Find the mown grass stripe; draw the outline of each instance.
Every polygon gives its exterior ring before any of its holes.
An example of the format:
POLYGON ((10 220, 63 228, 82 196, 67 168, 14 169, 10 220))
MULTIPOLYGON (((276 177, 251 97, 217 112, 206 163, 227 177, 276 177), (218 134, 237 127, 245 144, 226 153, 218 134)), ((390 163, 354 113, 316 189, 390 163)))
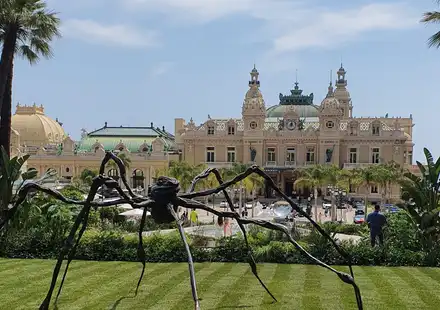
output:
MULTIPOLYGON (((424 308, 428 307, 433 301, 437 304, 440 304, 440 300, 437 296, 437 294, 433 294, 429 291, 430 287, 427 286, 425 281, 421 281, 425 277, 416 277, 412 274, 417 268, 392 268, 391 270, 400 278, 405 281, 407 285, 413 293, 417 294, 417 295, 424 304, 424 308)), ((419 309, 422 309, 422 305, 418 304, 419 309)))
MULTIPOLYGON (((190 277, 189 270, 187 275, 181 279, 180 283, 178 284, 155 305, 149 309, 154 310, 161 310, 165 308, 168 309, 176 308, 179 309, 183 309, 181 305, 182 295, 186 296, 186 300, 191 301, 192 306, 186 308, 190 309, 194 307, 193 298, 191 292, 190 277), (181 291, 181 294, 177 293, 181 291)), ((222 266, 222 264, 205 263, 203 264, 195 264, 195 274, 198 291, 199 299, 200 297, 200 290, 199 288, 209 276, 216 273, 222 266)))
MULTIPOLYGON (((379 295, 383 305, 384 304, 390 304, 394 305, 396 309, 408 309, 406 305, 406 301, 402 300, 399 295, 394 288, 395 281, 390 278, 386 271, 387 268, 381 267, 361 267, 364 273, 371 281, 375 287, 375 296, 367 295, 369 296, 367 300, 370 302, 369 307, 371 307, 375 302, 375 300, 379 295)), ((400 291, 400 285, 396 285, 398 286, 400 291)))
POLYGON ((383 268, 382 267, 383 271, 382 275, 387 277, 390 284, 394 287, 398 288, 396 290, 397 296, 400 300, 409 309, 423 309, 423 302, 417 294, 414 294, 414 288, 405 281, 398 275, 394 271, 395 267, 391 267, 389 268, 383 268), (407 300, 409 295, 413 297, 409 300, 407 300))
POLYGON ((438 268, 413 268, 412 267, 411 272, 415 278, 417 278, 421 281, 428 287, 428 289, 436 292, 440 291, 440 272, 439 274, 440 269, 438 268))
POLYGON ((420 272, 431 278, 433 280, 438 283, 440 283, 440 270, 439 268, 435 268, 427 267, 425 268, 418 268, 419 272, 420 272))
MULTIPOLYGON (((113 277, 108 281, 104 281, 90 288, 94 290, 88 292, 88 294, 94 296, 93 300, 85 300, 84 305, 79 309, 98 309, 103 304, 107 304, 109 307, 114 305, 118 302, 119 298, 121 303, 124 299, 138 298, 141 293, 138 296, 134 297, 137 282, 141 272, 140 264, 136 265, 129 263, 126 272, 122 272, 126 269, 113 273, 113 277)), ((148 281, 148 279, 153 279, 161 275, 166 268, 170 268, 171 264, 151 264, 147 265, 143 279, 143 281, 148 281)))
MULTIPOLYGON (((2 270, 0 270, 0 278, 5 278, 11 275, 15 275, 17 271, 18 268, 22 272, 28 272, 31 270, 45 268, 49 266, 49 264, 43 266, 40 264, 36 264, 31 261, 33 260, 27 260, 29 261, 14 262, 14 264, 8 265, 2 270)), ((54 266, 54 263, 52 262, 51 266, 54 266)))
MULTIPOLYGON (((344 296, 345 292, 342 284, 348 285, 341 281, 337 275, 326 269, 322 268, 319 270, 321 287, 320 288, 320 292, 322 292, 319 297, 321 305, 325 305, 329 309, 344 309, 344 305, 343 301, 345 300, 344 296)), ((334 267, 340 270, 344 267, 334 267)))
POLYGON ((313 265, 305 265, 305 271, 304 290, 303 290, 301 302, 304 309, 314 310, 321 309, 325 309, 321 303, 320 296, 322 292, 321 291, 322 286, 321 279, 322 281, 321 275, 322 275, 318 267, 313 265))
MULTIPOLYGON (((127 309, 148 309, 161 301, 168 293, 181 294, 182 292, 175 290, 177 285, 184 280, 187 281, 188 273, 188 268, 186 263, 179 263, 168 269, 164 270, 162 274, 152 279, 148 279, 145 284, 139 292, 139 298, 129 300, 123 305, 127 305, 127 309)), ((198 273, 207 266, 203 265, 199 267, 198 273)), ((167 304, 163 309, 169 309, 167 304)))
MULTIPOLYGON (((227 263, 216 264, 208 263, 211 270, 209 275, 203 279, 197 279, 198 296, 201 302, 205 299, 204 297, 206 292, 210 290, 213 285, 221 278, 228 274, 232 269, 234 265, 227 263), (218 265, 218 267, 214 269, 212 265, 218 265)), ((177 299, 175 306, 170 309, 171 310, 191 309, 193 305, 192 295, 189 289, 178 301, 177 299)))
POLYGON ((281 309, 288 310, 292 309, 292 304, 296 310, 302 307, 302 294, 304 290, 305 278, 306 268, 302 265, 283 265, 289 274, 289 281, 284 288, 285 293, 283 294, 282 299, 277 297, 279 302, 271 307, 273 309, 281 309))
MULTIPOLYGON (((287 292, 286 288, 288 288, 290 280, 291 280, 290 265, 277 264, 275 269, 271 280, 267 279, 263 279, 263 281, 268 287, 271 292, 277 300, 277 307, 280 307, 282 304, 284 294, 287 292)), ((261 304, 260 309, 265 309, 268 305, 273 303, 273 300, 269 294, 265 293, 261 304)))
MULTIPOLYGON (((166 266, 162 266, 159 264, 150 264, 146 266, 155 273, 151 276, 144 277, 138 292, 137 298, 130 298, 137 282, 140 272, 139 265, 130 264, 131 268, 124 273, 113 273, 113 280, 101 283, 108 285, 108 289, 113 293, 113 297, 111 294, 105 301, 103 300, 104 296, 98 295, 101 291, 101 285, 94 286, 96 296, 101 296, 99 305, 106 304, 107 307, 116 303, 121 297, 120 306, 129 305, 139 299, 144 300, 151 290, 145 291, 145 287, 151 282, 161 285, 163 281, 160 280, 166 275, 168 271, 179 270, 179 265, 170 264, 166 266), (123 297, 129 297, 127 298, 121 298, 123 297)), ((86 296, 81 296, 80 301, 83 305, 80 309, 94 309, 88 306, 89 303, 86 296)), ((111 292, 105 292, 105 294, 110 293, 111 292)))
POLYGON ((246 289, 239 284, 245 273, 248 272, 249 268, 248 266, 244 264, 227 263, 225 264, 232 267, 229 272, 222 275, 205 291, 201 297, 201 306, 203 310, 217 309, 225 306, 221 303, 223 299, 228 299, 228 297, 234 289, 246 289))
MULTIPOLYGON (((248 307, 252 307, 252 305, 249 305, 246 300, 246 305, 241 303, 241 297, 250 286, 255 281, 254 276, 248 265, 240 264, 236 266, 245 272, 239 277, 235 278, 231 277, 230 282, 230 287, 226 289, 223 293, 223 295, 218 303, 222 307, 240 307, 244 308, 248 307)), ((261 266, 258 267, 261 273, 261 266)), ((214 307, 209 309, 215 309, 214 307)))
MULTIPOLYGON (((251 273, 246 276, 250 278, 248 281, 249 285, 241 288, 240 303, 242 304, 249 303, 249 301, 252 301, 252 307, 256 308, 263 305, 265 295, 268 295, 265 289, 261 285, 254 275, 251 273)), ((260 264, 258 267, 258 273, 260 277, 267 285, 271 282, 274 276, 276 269, 277 264, 260 264)), ((268 303, 264 305, 267 306, 272 303, 272 300, 268 303)))
MULTIPOLYGON (((43 290, 43 286, 48 291, 53 272, 53 266, 40 266, 36 264, 32 266, 40 267, 35 270, 35 272, 21 272, 15 276, 14 281, 9 281, 6 285, 16 288, 13 294, 7 297, 7 302, 13 305, 20 305, 25 304, 29 299, 34 301, 35 297, 30 297, 30 292, 41 293, 41 302, 46 294, 43 290)), ((89 264, 82 266, 79 265, 72 268, 69 272, 75 273, 75 271, 80 269, 83 273, 85 271, 88 272, 93 271, 99 268, 104 270, 108 267, 104 266, 100 267, 94 264, 89 264)), ((71 280, 75 281, 75 277, 71 280)))

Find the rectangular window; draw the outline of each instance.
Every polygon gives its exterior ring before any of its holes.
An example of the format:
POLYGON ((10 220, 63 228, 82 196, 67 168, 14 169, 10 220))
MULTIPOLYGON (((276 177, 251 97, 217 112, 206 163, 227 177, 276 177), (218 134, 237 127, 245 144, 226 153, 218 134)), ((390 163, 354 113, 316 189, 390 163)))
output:
POLYGON ((228 126, 228 135, 235 135, 235 127, 233 126, 228 126))
POLYGON ((268 148, 267 151, 267 161, 270 162, 276 162, 276 155, 275 148, 268 148))
POLYGON ((206 162, 215 162, 215 148, 213 147, 207 147, 206 150, 206 162))
POLYGON ((408 153, 408 161, 411 166, 413 163, 413 153, 414 152, 410 151, 408 153))
POLYGON ((349 163, 357 163, 357 148, 350 148, 349 153, 349 163))
POLYGON ((296 152, 295 148, 294 148, 290 147, 292 148, 287 148, 286 159, 287 162, 290 163, 295 163, 296 158, 295 160, 296 155, 295 157, 296 152))
POLYGON ((214 126, 208 126, 208 135, 214 135, 214 126))
POLYGON ((377 194, 378 192, 378 187, 376 185, 372 185, 371 188, 371 193, 373 194, 377 194))
POLYGON ((373 124, 372 127, 372 135, 375 136, 379 136, 380 134, 380 125, 378 124, 373 124))
POLYGON ((236 161, 236 156, 235 147, 227 147, 227 162, 231 162, 231 163, 236 161))
POLYGON ((372 148, 372 154, 371 163, 376 164, 380 163, 380 149, 378 148, 372 148))
POLYGON ((315 163, 315 151, 314 147, 307 147, 306 158, 306 163, 315 163))
POLYGON ((356 135, 356 129, 357 129, 355 124, 350 124, 350 135, 352 136, 356 135))

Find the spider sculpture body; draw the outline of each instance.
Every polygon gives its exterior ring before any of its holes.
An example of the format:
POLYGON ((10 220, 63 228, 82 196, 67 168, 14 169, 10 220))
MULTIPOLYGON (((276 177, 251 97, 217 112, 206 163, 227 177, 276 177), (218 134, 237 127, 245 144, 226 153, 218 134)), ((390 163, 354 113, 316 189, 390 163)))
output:
POLYGON ((271 178, 255 165, 251 167, 231 180, 224 182, 216 169, 207 169, 194 179, 188 192, 183 194, 178 194, 180 190, 179 182, 175 179, 164 176, 158 178, 149 195, 145 197, 134 194, 127 182, 125 168, 121 160, 111 152, 107 152, 101 164, 99 175, 94 179, 87 197, 86 201, 78 201, 67 198, 57 191, 42 187, 34 183, 28 183, 19 191, 17 200, 7 214, 6 219, 0 223, 0 230, 7 228, 7 224, 13 217, 17 209, 26 198, 30 190, 38 190, 46 193, 66 203, 84 206, 77 217, 61 251, 54 269, 52 280, 47 295, 40 306, 40 310, 48 310, 61 268, 62 262, 67 258, 67 262, 64 272, 55 300, 55 304, 61 292, 69 266, 72 261, 81 238, 87 226, 89 213, 92 207, 96 208, 126 203, 130 204, 134 208, 143 208, 143 213, 140 224, 138 248, 137 252, 139 260, 143 264, 142 271, 136 289, 135 295, 137 294, 146 266, 145 259, 145 253, 142 240, 142 229, 145 225, 147 210, 149 210, 154 221, 158 223, 168 223, 176 221, 181 238, 187 252, 191 287, 195 310, 200 310, 200 303, 198 298, 194 266, 190 249, 185 237, 185 233, 181 222, 177 214, 178 206, 208 211, 222 218, 230 218, 236 220, 242 232, 248 250, 249 262, 252 272, 269 295, 276 301, 275 297, 259 277, 255 261, 248 243, 245 225, 252 224, 283 232, 295 247, 317 264, 336 274, 344 282, 353 286, 356 298, 358 309, 363 310, 362 300, 359 288, 355 282, 350 258, 325 231, 275 185, 271 178), (299 213, 309 220, 314 227, 331 242, 338 252, 345 258, 350 270, 350 275, 339 271, 312 256, 294 240, 286 226, 268 221, 241 218, 235 210, 231 199, 226 190, 229 187, 241 181, 252 173, 256 173, 265 179, 271 187, 299 213), (223 193, 229 205, 229 211, 218 211, 192 199, 196 197, 208 196, 219 192, 223 193), (104 168, 111 159, 117 164, 120 173, 121 179, 128 191, 128 195, 124 192, 116 181, 104 174, 104 168), (113 201, 93 201, 98 189, 105 185, 108 188, 116 189, 120 195, 120 199, 113 201), (216 188, 198 192, 194 192, 197 182, 208 177, 212 172, 220 185, 216 188))

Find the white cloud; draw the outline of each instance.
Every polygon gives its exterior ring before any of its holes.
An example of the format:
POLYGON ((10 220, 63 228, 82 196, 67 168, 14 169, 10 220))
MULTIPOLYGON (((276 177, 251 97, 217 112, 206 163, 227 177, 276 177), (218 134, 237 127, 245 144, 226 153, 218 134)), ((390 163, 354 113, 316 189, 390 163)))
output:
POLYGON ((355 39, 364 33, 372 31, 389 30, 400 29, 416 25, 418 21, 404 6, 392 4, 371 4, 356 9, 337 11, 333 12, 326 10, 319 12, 317 17, 312 19, 306 25, 300 26, 294 24, 282 34, 276 37, 273 42, 273 47, 276 52, 282 52, 295 51, 313 47, 327 48, 331 48, 341 43, 355 39))
POLYGON ((162 76, 166 74, 173 68, 175 64, 173 62, 169 62, 167 61, 165 62, 161 62, 153 66, 153 67, 150 72, 150 76, 154 78, 162 76))
POLYGON ((171 18, 181 21, 196 23, 207 23, 234 14, 238 14, 261 21, 261 28, 257 30, 260 41, 269 42, 272 46, 271 52, 276 54, 297 51, 316 47, 323 48, 331 48, 345 42, 357 39, 364 33, 374 31, 402 29, 418 24, 419 12, 414 12, 406 3, 384 3, 378 0, 369 4, 348 9, 340 8, 333 4, 322 7, 313 6, 308 0, 301 1, 289 0, 120 0, 130 7, 139 10, 143 8, 148 12, 159 12, 167 15, 171 18))
POLYGON ((69 19, 62 24, 61 31, 64 36, 72 37, 95 44, 97 43, 134 48, 143 48, 156 46, 158 43, 158 36, 156 32, 152 31, 141 31, 134 27, 122 24, 108 25, 101 24, 91 20, 69 19))
POLYGON ((259 0, 120 0, 129 8, 137 9, 141 8, 147 11, 156 11, 166 14, 172 14, 172 18, 183 20, 197 22, 207 22, 235 13, 243 13, 251 7, 253 2, 261 1, 259 0), (173 14, 176 10, 180 12, 179 14, 173 14))

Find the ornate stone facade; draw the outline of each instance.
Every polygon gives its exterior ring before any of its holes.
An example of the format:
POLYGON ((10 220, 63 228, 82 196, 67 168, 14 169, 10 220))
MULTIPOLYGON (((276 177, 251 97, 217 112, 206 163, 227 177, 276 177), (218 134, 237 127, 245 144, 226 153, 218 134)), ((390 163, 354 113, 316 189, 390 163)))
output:
MULTIPOLYGON (((216 119, 210 118, 200 125, 196 125, 192 118, 188 123, 183 119, 175 119, 175 135, 178 148, 182 150, 183 160, 193 164, 205 163, 212 167, 229 167, 233 162, 254 163, 265 168, 287 193, 291 194, 295 175, 295 169, 317 164, 334 164, 347 169, 394 161, 402 165, 411 165, 413 148, 412 134, 413 126, 412 117, 354 117, 351 96, 347 89, 346 72, 342 65, 337 72, 336 88, 330 82, 327 95, 318 106, 313 103, 313 94, 303 95, 297 81, 289 95, 279 94, 280 104, 267 108, 260 89, 259 72, 254 68, 250 74, 249 89, 246 94, 242 107, 242 117, 238 119, 216 119)), ((377 189, 373 188, 373 198, 377 189)), ((363 195, 362 189, 358 194, 363 195)))
MULTIPOLYGON (((60 123, 44 115, 44 108, 35 105, 30 107, 17 106, 17 113, 12 117, 11 150, 12 155, 23 154, 30 154, 26 169, 35 168, 43 175, 49 168, 56 169, 59 179, 70 180, 79 175, 85 169, 99 169, 105 151, 113 151, 123 154, 131 160, 127 174, 130 184, 134 187, 147 188, 152 182, 157 170, 167 167, 170 160, 179 160, 179 152, 176 147, 173 135, 169 133, 163 128, 154 127, 152 122, 150 127, 109 127, 106 122, 102 128, 89 133, 83 129, 81 140, 77 142, 73 141, 69 136, 65 135, 60 123)), ((109 167, 105 173, 112 176, 117 176, 117 171, 109 167)))

